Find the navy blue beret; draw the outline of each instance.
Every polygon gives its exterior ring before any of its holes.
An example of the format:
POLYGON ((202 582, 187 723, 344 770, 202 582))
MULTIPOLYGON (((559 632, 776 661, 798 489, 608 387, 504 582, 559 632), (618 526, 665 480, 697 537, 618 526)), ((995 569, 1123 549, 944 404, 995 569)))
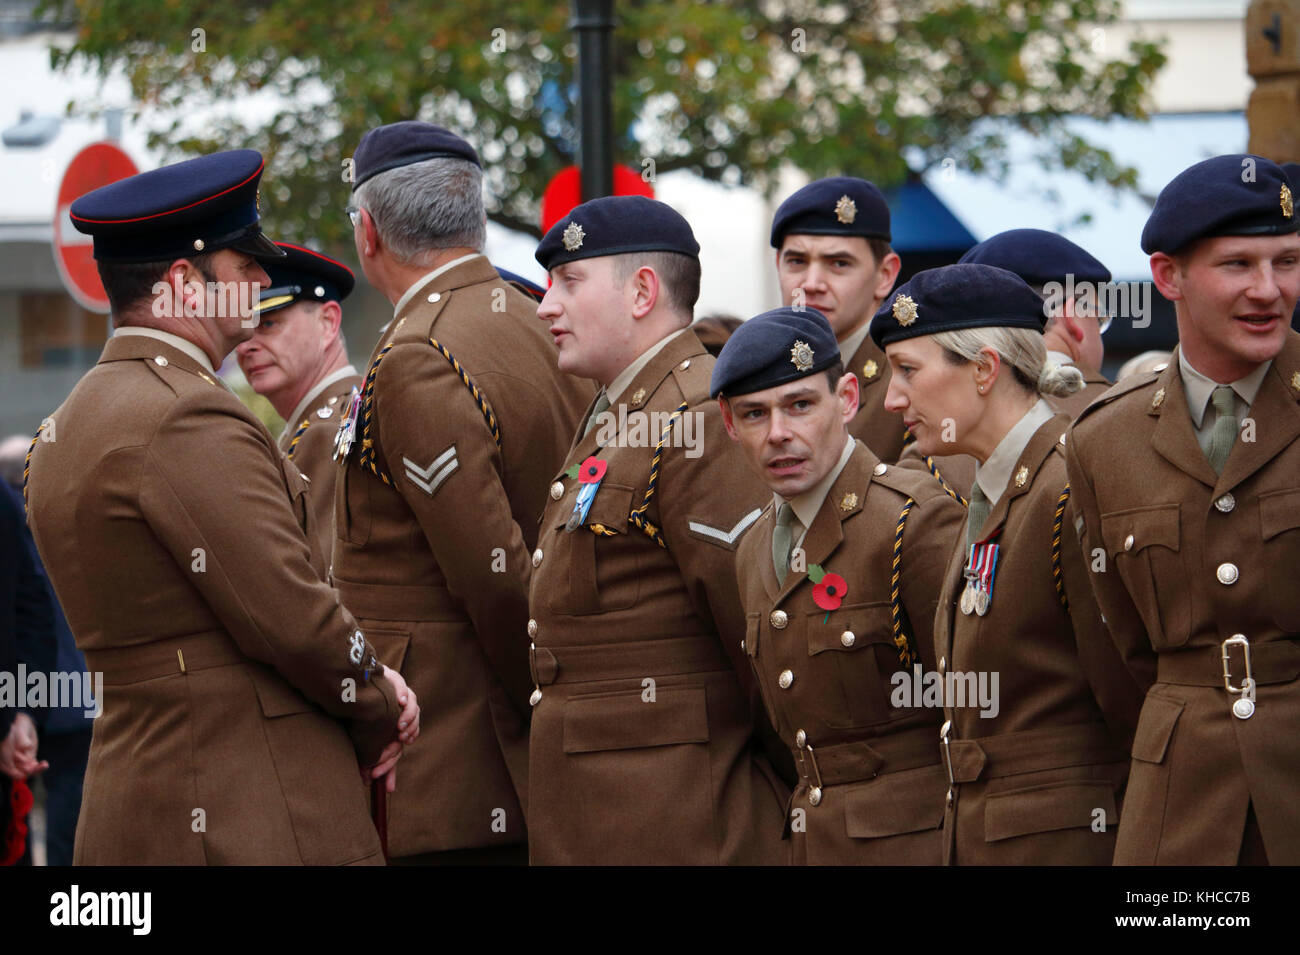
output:
POLYGON ((613 196, 595 199, 578 205, 548 230, 535 252, 535 258, 547 270, 568 262, 586 258, 650 251, 670 251, 698 258, 699 246, 687 221, 668 204, 642 196, 613 196))
POLYGON ((1148 254, 1159 252, 1174 253, 1200 238, 1222 236, 1279 235, 1300 231, 1300 222, 1295 218, 1292 192, 1286 176, 1277 164, 1265 158, 1246 154, 1229 154, 1201 161, 1181 172, 1161 191, 1141 235, 1141 249, 1148 254))
POLYGON ((546 290, 534 282, 522 276, 502 268, 494 266, 500 277, 529 297, 540 303, 545 294, 546 290))
POLYGON ((983 327, 1019 327, 1041 332, 1046 322, 1044 301, 1021 277, 1005 269, 982 264, 956 264, 919 272, 895 291, 871 319, 870 336, 880 349, 895 341, 953 330, 983 327))
POLYGON ((855 236, 891 240, 890 211, 879 189, 869 181, 851 177, 830 177, 811 182, 787 198, 778 208, 774 217, 770 239, 772 247, 779 249, 786 234, 833 235, 855 236))
POLYGON ((343 264, 318 252, 288 243, 275 243, 285 254, 284 258, 266 261, 262 264, 271 281, 270 286, 260 292, 257 310, 263 314, 301 301, 341 301, 352 291, 355 281, 353 273, 343 264))
POLYGON ((474 148, 462 138, 442 127, 420 121, 402 121, 371 129, 362 138, 353 156, 353 192, 367 180, 378 174, 410 164, 437 158, 449 158, 464 159, 481 167, 481 162, 474 148))
POLYGON ((959 264, 980 264, 994 266, 1016 273, 1030 285, 1040 287, 1050 282, 1064 282, 1067 275, 1072 275, 1075 282, 1108 283, 1112 277, 1111 272, 1098 260, 1081 247, 1059 235, 1043 230, 1026 228, 1004 231, 974 246, 961 257, 959 264))
POLYGON ((742 323, 725 343, 714 366, 710 388, 711 398, 722 394, 732 397, 772 388, 821 372, 841 361, 839 346, 829 322, 821 312, 809 307, 783 307, 760 314, 742 323))
POLYGON ((260 152, 245 149, 215 153, 144 172, 93 190, 72 203, 69 216, 78 231, 93 236, 94 259, 107 262, 158 262, 231 248, 259 257, 277 257, 283 254, 262 233, 259 223, 258 187, 265 165, 260 152))

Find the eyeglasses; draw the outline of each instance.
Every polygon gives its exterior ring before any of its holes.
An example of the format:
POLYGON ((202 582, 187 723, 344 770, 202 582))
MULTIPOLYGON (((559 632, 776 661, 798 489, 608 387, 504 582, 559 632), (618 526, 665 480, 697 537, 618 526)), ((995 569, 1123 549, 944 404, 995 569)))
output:
POLYGON ((1104 310, 1098 307, 1095 295, 1088 295, 1084 291, 1075 295, 1073 312, 1076 317, 1097 319, 1099 326, 1099 334, 1104 335, 1113 321, 1113 317, 1104 310))
POLYGON ((351 224, 354 228, 360 224, 360 213, 361 209, 354 205, 350 204, 346 206, 345 211, 351 224))

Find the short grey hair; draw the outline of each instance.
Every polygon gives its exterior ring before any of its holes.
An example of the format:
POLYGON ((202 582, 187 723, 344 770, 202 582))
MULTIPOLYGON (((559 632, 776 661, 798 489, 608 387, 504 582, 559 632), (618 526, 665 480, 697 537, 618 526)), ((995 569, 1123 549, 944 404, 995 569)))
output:
POLYGON ((425 265, 437 251, 450 248, 467 247, 481 252, 486 242, 486 234, 481 169, 471 161, 455 158, 435 158, 398 167, 379 174, 363 182, 355 192, 354 203, 370 213, 382 241, 396 259, 406 265, 425 265))
POLYGON ((932 338, 944 351, 947 358, 954 364, 979 361, 981 348, 991 347, 1012 371, 1014 378, 1025 390, 1047 396, 1062 397, 1078 392, 1084 385, 1083 375, 1077 368, 1061 366, 1049 361, 1041 334, 1030 329, 1004 326, 988 326, 953 330, 935 333, 932 338))

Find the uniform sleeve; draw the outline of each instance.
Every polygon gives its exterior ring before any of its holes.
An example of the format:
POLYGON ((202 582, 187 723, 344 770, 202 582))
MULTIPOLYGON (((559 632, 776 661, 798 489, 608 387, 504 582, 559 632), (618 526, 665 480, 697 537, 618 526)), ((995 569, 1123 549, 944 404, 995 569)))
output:
MULTIPOLYGON (((6 539, 6 545, 12 547, 16 573, 14 600, 14 627, 18 662, 24 663, 29 671, 51 673, 56 669, 57 645, 52 591, 35 556, 36 550, 23 516, 23 502, 17 494, 4 487, 5 524, 12 524, 12 542, 6 539)), ((43 727, 49 712, 47 707, 37 707, 27 711, 39 728, 43 727)))
POLYGON ((1061 550, 1062 578, 1082 672, 1090 686, 1108 725, 1125 749, 1130 749, 1147 685, 1138 686, 1137 673, 1127 667, 1102 618, 1089 577, 1091 576, 1073 529, 1076 511, 1072 484, 1070 501, 1063 516, 1061 550))
POLYGON ((666 448, 658 486, 659 511, 665 543, 678 566, 694 606, 701 615, 713 620, 729 656, 741 662, 736 667, 743 683, 750 682, 749 663, 739 656, 739 645, 745 634, 745 618, 737 579, 736 556, 740 540, 751 531, 771 494, 749 467, 742 451, 727 434, 716 402, 707 402, 690 407, 686 413, 696 415, 697 455, 688 448, 666 448), (729 542, 714 535, 734 538, 729 542))
MULTIPOLYGON (((958 537, 965 525, 965 508, 946 494, 938 494, 924 502, 914 505, 905 525, 900 570, 900 592, 911 628, 911 636, 927 671, 935 667, 938 658, 934 646, 934 632, 939 598, 958 537)), ((889 530, 892 541, 893 526, 889 530)))
POLYGON ((430 345, 410 344, 394 347, 385 359, 375 387, 380 440, 393 484, 413 512, 452 594, 464 604, 490 666, 520 714, 527 714, 532 684, 528 667, 527 619, 531 561, 520 526, 516 523, 503 482, 503 462, 487 424, 471 393, 451 367, 430 345))
POLYGON ((310 563, 310 548, 293 514, 277 452, 264 433, 216 393, 195 394, 177 400, 144 452, 139 494, 141 511, 154 533, 188 575, 215 616, 245 654, 273 667, 290 683, 332 715, 345 719, 363 764, 373 763, 384 745, 395 737, 399 708, 391 683, 365 668, 372 662, 373 648, 358 637, 355 621, 338 603, 336 592, 322 581, 310 563), (355 681, 355 700, 349 691, 348 679, 355 681))
POLYGON ((1119 575, 1112 566, 1101 536, 1100 512, 1085 456, 1073 427, 1067 440, 1066 461, 1071 490, 1069 519, 1072 527, 1078 527, 1080 517, 1082 524, 1076 539, 1062 541, 1063 552, 1069 545, 1077 553, 1110 637, 1141 692, 1145 692, 1155 681, 1155 656, 1138 613, 1119 575))

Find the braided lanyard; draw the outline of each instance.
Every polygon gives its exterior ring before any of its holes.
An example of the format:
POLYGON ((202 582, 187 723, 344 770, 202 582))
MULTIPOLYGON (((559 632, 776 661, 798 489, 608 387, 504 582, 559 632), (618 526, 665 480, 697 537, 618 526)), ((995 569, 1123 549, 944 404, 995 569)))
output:
POLYGON ((1064 609, 1068 612, 1069 606, 1064 586, 1061 564, 1061 544, 1063 516, 1070 494, 1070 486, 1068 482, 1059 496, 1054 514, 1052 534, 1052 548, 1051 552, 1053 578, 1058 597, 1064 609))
MULTIPOLYGON (((932 457, 928 455, 922 455, 923 459, 930 473, 939 483, 944 492, 951 498, 964 506, 968 506, 968 501, 947 483, 940 473, 932 457)), ((915 442, 916 438, 910 431, 905 429, 904 436, 904 446, 915 442)))
MULTIPOLYGON (((661 530, 645 517, 656 491, 663 449, 668 436, 677 420, 685 413, 688 407, 687 401, 683 401, 671 415, 661 431, 652 459, 646 490, 641 504, 632 510, 628 518, 628 523, 636 527, 662 548, 667 549, 661 530)), ((601 524, 594 523, 587 526, 594 533, 601 536, 611 536, 617 533, 601 524)))
POLYGON ((910 647, 907 636, 902 627, 902 617, 903 613, 900 596, 902 542, 906 521, 915 503, 914 498, 908 497, 899 516, 894 538, 891 568, 890 595, 890 609, 893 635, 895 644, 898 649, 900 662, 905 667, 910 667, 917 659, 917 654, 910 647))
POLYGON ((31 459, 38 440, 44 428, 44 421, 38 428, 30 444, 25 459, 23 475, 23 485, 22 489, 25 508, 27 512, 28 494, 28 484, 31 459))
POLYGON ((383 359, 393 346, 392 342, 382 348, 375 358, 367 372, 364 384, 359 433, 361 439, 362 449, 358 459, 359 466, 369 471, 389 486, 394 486, 391 477, 377 465, 373 440, 370 434, 374 387, 378 369, 383 359))
POLYGON ((311 423, 310 415, 303 419, 301 424, 292 436, 291 441, 285 455, 287 459, 292 460, 296 451, 296 447, 311 423))

